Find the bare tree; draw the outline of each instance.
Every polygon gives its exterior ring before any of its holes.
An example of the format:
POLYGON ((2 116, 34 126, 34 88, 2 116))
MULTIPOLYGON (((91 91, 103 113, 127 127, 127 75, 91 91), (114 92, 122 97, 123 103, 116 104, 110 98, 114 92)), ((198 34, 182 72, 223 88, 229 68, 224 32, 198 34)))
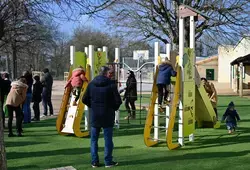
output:
MULTIPOLYGON (((178 44, 178 7, 180 1, 174 0, 123 0, 117 0, 111 6, 107 8, 108 15, 103 16, 107 21, 109 25, 115 26, 120 33, 124 34, 124 36, 136 37, 149 40, 153 39, 157 39, 165 43, 171 43, 178 44)), ((196 39, 199 39, 202 35, 206 35, 214 41, 218 43, 222 43, 226 40, 234 41, 249 32, 250 20, 249 16, 250 10, 250 5, 249 0, 227 0, 223 1, 219 0, 185 0, 184 4, 202 12, 208 16, 207 20, 196 23, 196 39)), ((190 29, 189 28, 188 22, 186 22, 186 30, 190 29)), ((187 38, 188 40, 188 34, 186 34, 187 38)))

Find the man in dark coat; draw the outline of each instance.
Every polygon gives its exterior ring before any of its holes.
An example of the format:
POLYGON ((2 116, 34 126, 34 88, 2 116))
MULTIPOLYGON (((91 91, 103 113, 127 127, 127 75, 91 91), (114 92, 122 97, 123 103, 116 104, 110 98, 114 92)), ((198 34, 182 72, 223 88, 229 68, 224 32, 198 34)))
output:
POLYGON ((100 167, 98 153, 98 140, 101 128, 103 128, 104 133, 105 147, 105 166, 110 167, 118 165, 118 163, 113 161, 112 153, 113 149, 113 129, 115 117, 115 111, 118 110, 122 102, 116 86, 112 81, 108 78, 110 69, 105 66, 101 67, 99 76, 95 77, 89 84, 83 97, 82 102, 87 105, 90 109, 91 131, 91 149, 92 163, 92 167, 100 167))
POLYGON ((1 83, 0 83, 2 87, 1 88, 1 97, 2 105, 1 109, 2 111, 3 125, 5 128, 5 117, 4 106, 4 102, 5 98, 8 94, 10 92, 11 86, 11 81, 9 79, 9 74, 7 73, 3 73, 2 77, 1 78, 1 83))
POLYGON ((34 76, 35 83, 33 85, 32 101, 33 102, 34 118, 31 120, 36 121, 40 121, 40 111, 39 104, 42 100, 42 99, 41 95, 43 91, 43 86, 41 82, 40 81, 40 77, 37 75, 34 76))
POLYGON ((49 106, 50 115, 52 116, 53 114, 53 106, 51 100, 52 89, 53 83, 53 78, 50 73, 49 71, 50 70, 46 68, 42 71, 44 72, 44 76, 42 77, 41 82, 43 85, 42 99, 43 103, 44 112, 44 116, 47 116, 47 110, 48 112, 47 106, 49 106))
POLYGON ((176 75, 176 71, 174 71, 173 66, 172 68, 171 62, 167 59, 159 65, 159 70, 157 79, 158 95, 158 104, 161 109, 162 101, 163 97, 166 104, 168 95, 169 94, 168 87, 170 85, 171 81, 171 76, 175 77, 176 75))
POLYGON ((133 71, 129 70, 128 74, 129 74, 128 78, 126 82, 126 85, 125 92, 123 100, 125 100, 125 106, 128 113, 128 116, 124 118, 127 119, 135 119, 136 115, 136 111, 135 102, 137 99, 137 82, 133 71), (132 108, 132 113, 131 115, 131 110, 132 108), (131 108, 130 107, 131 105, 131 108))

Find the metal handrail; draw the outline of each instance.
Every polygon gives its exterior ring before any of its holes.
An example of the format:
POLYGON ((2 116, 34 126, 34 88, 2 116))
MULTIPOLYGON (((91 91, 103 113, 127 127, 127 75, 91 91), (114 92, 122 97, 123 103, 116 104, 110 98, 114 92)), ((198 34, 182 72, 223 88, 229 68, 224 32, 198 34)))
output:
POLYGON ((138 68, 139 69, 134 70, 129 66, 125 63, 106 63, 108 64, 112 64, 123 65, 127 67, 127 68, 135 73, 139 71, 144 67, 147 65, 153 65, 156 63, 152 62, 147 62, 143 64, 138 68))

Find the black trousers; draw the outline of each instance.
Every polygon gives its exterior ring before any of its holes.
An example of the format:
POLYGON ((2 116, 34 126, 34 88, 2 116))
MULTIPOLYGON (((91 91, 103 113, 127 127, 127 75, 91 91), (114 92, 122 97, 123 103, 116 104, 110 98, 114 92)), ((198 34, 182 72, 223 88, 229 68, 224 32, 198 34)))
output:
POLYGON ((47 117, 48 107, 46 106, 49 106, 50 115, 53 115, 53 106, 51 100, 51 91, 48 91, 44 90, 42 94, 42 99, 44 111, 44 115, 46 115, 47 117))
POLYGON ((2 115, 3 127, 5 127, 5 119, 4 106, 4 96, 1 96, 1 108, 0 108, 2 111, 2 115))
POLYGON ((136 101, 132 101, 128 99, 126 99, 125 102, 125 106, 127 111, 130 117, 131 116, 135 118, 136 111, 135 102, 136 101), (132 115, 131 112, 131 108, 132 110, 132 115))
POLYGON ((39 103, 41 102, 34 102, 33 105, 34 114, 34 118, 37 120, 40 120, 40 112, 39 103))
POLYGON ((76 103, 80 97, 81 91, 81 87, 75 87, 74 90, 73 94, 76 96, 75 101, 76 103))
POLYGON ((22 131, 22 111, 20 107, 21 106, 16 107, 8 105, 7 106, 9 116, 8 123, 9 134, 12 134, 13 133, 12 128, 13 114, 14 110, 16 114, 16 128, 18 133, 21 133, 22 131))
POLYGON ((169 92, 167 88, 167 85, 163 84, 157 84, 158 90, 158 104, 161 105, 162 103, 163 97, 166 102, 169 92))

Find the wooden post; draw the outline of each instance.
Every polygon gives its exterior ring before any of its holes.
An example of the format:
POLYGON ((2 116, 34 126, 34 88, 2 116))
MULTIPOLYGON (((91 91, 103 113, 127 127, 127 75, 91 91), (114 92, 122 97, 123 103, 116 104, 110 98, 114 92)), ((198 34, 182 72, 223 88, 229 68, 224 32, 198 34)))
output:
POLYGON ((239 78, 239 96, 242 97, 243 97, 243 64, 241 61, 240 66, 240 71, 239 75, 240 73, 239 78))

